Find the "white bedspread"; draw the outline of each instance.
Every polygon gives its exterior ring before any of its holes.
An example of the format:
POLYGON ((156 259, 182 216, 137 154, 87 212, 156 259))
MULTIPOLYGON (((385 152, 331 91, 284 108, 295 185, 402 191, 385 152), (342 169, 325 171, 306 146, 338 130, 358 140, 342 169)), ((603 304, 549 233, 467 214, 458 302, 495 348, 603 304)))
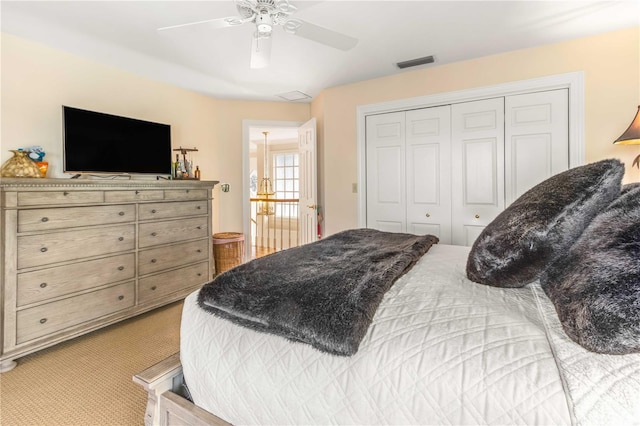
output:
POLYGON ((464 271, 469 247, 435 245, 386 295, 357 354, 351 357, 332 356, 300 343, 293 343, 281 337, 255 332, 209 314, 196 306, 196 292, 185 300, 181 331, 181 358, 186 381, 195 404, 234 424, 544 424, 630 424, 640 422, 640 356, 604 357, 587 352, 564 336, 552 306, 537 284, 520 289, 501 289, 475 284, 466 279, 464 271), (611 408, 603 395, 615 392, 610 399, 627 398, 611 408))

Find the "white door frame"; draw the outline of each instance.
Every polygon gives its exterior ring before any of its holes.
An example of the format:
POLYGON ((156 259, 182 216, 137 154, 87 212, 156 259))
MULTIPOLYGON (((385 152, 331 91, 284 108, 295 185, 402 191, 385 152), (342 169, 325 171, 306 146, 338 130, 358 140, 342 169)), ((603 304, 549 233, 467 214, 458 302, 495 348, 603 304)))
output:
POLYGON ((568 89, 569 101, 569 164, 571 168, 584 164, 585 149, 584 144, 584 71, 574 72, 526 80, 451 92, 365 105, 357 107, 357 156, 358 178, 358 227, 366 227, 366 116, 370 115, 458 103, 485 99, 493 97, 520 94, 538 91, 561 89, 568 89))
POLYGON ((249 180, 250 154, 250 127, 267 127, 276 128, 280 127, 293 128, 299 128, 304 122, 283 121, 250 120, 246 119, 242 121, 242 178, 242 191, 243 233, 245 237, 245 260, 251 259, 250 216, 250 184, 249 180))

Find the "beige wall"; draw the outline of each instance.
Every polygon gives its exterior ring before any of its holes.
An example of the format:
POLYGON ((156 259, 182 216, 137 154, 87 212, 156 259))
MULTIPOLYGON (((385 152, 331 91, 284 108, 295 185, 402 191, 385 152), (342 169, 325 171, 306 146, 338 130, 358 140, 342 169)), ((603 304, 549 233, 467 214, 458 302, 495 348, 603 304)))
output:
POLYGON ((357 182, 356 108, 362 105, 479 87, 575 71, 585 71, 586 162, 612 157, 620 158, 628 167, 624 182, 640 181, 640 172, 629 165, 640 150, 638 146, 614 146, 610 143, 629 125, 640 99, 640 27, 597 36, 446 65, 399 73, 394 76, 326 89, 309 104, 236 101, 216 99, 145 78, 102 64, 6 34, 1 35, 1 106, 0 161, 4 162, 9 156, 8 149, 31 145, 41 145, 45 148, 53 177, 62 177, 62 152, 60 108, 61 104, 171 124, 174 145, 195 146, 200 150, 193 158, 202 170, 202 179, 222 181, 231 185, 230 193, 215 191, 214 212, 214 230, 239 231, 242 227, 242 120, 306 121, 311 116, 318 118, 318 176, 319 202, 323 207, 325 236, 357 225, 357 194, 352 192, 352 183, 357 182))
POLYGON ((630 124, 640 102, 640 27, 611 33, 457 63, 401 73, 393 76, 327 89, 312 104, 312 114, 320 109, 322 134, 320 144, 324 161, 322 170, 325 219, 325 234, 329 235, 342 230, 357 227, 357 194, 352 192, 352 183, 357 182, 356 108, 363 105, 492 85, 582 70, 585 76, 585 131, 586 163, 606 158, 619 158, 627 165, 625 182, 640 181, 640 170, 631 167, 632 159, 640 153, 639 146, 615 146, 611 144, 630 124))
MULTIPOLYGON (((90 60, 7 34, 1 34, 1 106, 0 159, 2 163, 12 155, 7 150, 33 145, 43 145, 50 168, 49 177, 66 177, 62 172, 62 138, 61 105, 65 105, 168 124, 172 125, 172 140, 174 147, 197 147, 199 151, 192 157, 202 170, 202 179, 231 183, 230 193, 221 193, 217 186, 214 192, 214 231, 242 231, 242 193, 241 189, 242 119, 263 120, 306 121, 310 115, 310 105, 280 102, 247 102, 220 100, 142 77, 90 60)), ((133 151, 131 155, 145 155, 133 151)))

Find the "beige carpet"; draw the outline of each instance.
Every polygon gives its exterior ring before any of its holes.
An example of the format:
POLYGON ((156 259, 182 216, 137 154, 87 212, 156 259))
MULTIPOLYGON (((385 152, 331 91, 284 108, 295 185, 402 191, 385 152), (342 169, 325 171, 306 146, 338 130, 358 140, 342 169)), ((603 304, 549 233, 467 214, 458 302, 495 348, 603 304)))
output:
POLYGON ((179 330, 182 302, 178 302, 19 359, 17 368, 0 375, 0 424, 9 426, 102 425, 142 425, 146 403, 146 394, 141 387, 132 382, 133 375, 158 362, 179 350, 179 330))

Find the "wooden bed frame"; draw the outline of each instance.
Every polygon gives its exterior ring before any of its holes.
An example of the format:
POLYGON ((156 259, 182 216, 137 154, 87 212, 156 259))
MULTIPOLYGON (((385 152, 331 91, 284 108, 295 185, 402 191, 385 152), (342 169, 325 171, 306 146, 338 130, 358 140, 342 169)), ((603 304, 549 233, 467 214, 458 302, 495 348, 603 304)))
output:
POLYGON ((184 395, 182 367, 179 352, 133 376, 133 381, 143 387, 148 393, 148 398, 144 421, 145 426, 195 425, 230 425, 229 423, 199 407, 187 399, 184 395))

